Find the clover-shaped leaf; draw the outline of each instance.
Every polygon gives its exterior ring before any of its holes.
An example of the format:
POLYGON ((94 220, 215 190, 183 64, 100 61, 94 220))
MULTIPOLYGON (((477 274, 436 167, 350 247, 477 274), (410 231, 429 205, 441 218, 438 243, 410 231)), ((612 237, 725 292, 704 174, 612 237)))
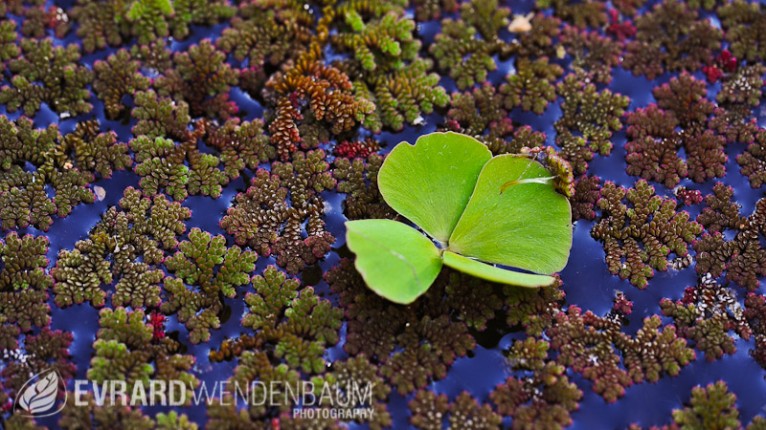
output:
POLYGON ((425 292, 438 274, 443 264, 474 276, 496 282, 525 287, 540 287, 552 284, 555 279, 550 274, 563 269, 568 259, 572 241, 571 208, 568 200, 555 190, 550 172, 540 163, 526 156, 509 154, 494 157, 482 143, 468 136, 450 132, 429 134, 418 139, 414 146, 403 142, 394 149, 379 170, 378 185, 386 203, 429 235, 436 243, 409 225, 389 220, 363 220, 346 222, 348 247, 356 254, 356 266, 370 288, 381 296, 397 303, 408 304, 425 292), (509 266, 535 273, 529 273, 497 267, 491 264, 509 266))

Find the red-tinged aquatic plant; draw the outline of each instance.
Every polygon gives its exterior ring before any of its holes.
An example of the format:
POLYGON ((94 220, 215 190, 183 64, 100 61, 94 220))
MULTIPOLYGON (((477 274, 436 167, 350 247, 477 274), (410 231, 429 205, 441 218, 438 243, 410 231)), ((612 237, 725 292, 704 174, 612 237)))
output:
POLYGON ((247 191, 238 194, 233 204, 221 221, 221 226, 234 237, 238 244, 249 246, 263 256, 275 255, 278 264, 291 273, 296 273, 324 257, 335 239, 325 228, 323 217, 324 203, 319 195, 322 191, 334 188, 337 183, 328 170, 329 166, 325 160, 325 153, 321 150, 293 153, 293 163, 273 162, 271 172, 261 169, 256 172, 247 191))
POLYGON ((630 281, 634 285, 640 288, 646 288, 648 282, 654 275, 654 270, 664 271, 668 269, 670 253, 684 258, 688 253, 689 247, 702 232, 702 226, 691 220, 688 212, 676 212, 677 201, 656 195, 654 188, 645 181, 641 180, 636 183, 634 188, 626 189, 607 181, 602 188, 597 205, 602 212, 602 216, 591 232, 592 236, 603 243, 606 256, 606 262, 610 272, 630 281))

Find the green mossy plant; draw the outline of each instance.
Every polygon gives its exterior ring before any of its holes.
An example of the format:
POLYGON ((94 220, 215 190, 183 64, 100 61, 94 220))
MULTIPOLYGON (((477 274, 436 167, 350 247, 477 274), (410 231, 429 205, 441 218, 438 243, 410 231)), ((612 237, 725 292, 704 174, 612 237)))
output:
POLYGON ((508 154, 494 157, 485 145, 470 136, 449 132, 421 136, 414 145, 403 143, 394 148, 383 164, 377 177, 380 192, 388 205, 425 232, 428 237, 409 225, 394 220, 372 219, 346 222, 348 246, 356 255, 355 265, 369 287, 380 296, 400 304, 411 304, 430 287, 444 265, 483 279, 506 284, 532 288, 551 285, 556 279, 550 275, 564 268, 568 259, 572 241, 571 208, 568 199, 557 192, 554 183, 555 176, 538 162, 524 155, 508 154), (504 269, 493 264, 518 268, 527 272, 504 269))

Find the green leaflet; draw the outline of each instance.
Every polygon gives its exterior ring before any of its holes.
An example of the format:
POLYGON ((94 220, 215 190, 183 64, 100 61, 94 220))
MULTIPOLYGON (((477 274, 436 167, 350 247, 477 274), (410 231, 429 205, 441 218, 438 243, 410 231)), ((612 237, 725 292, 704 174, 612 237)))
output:
POLYGON ((541 275, 524 273, 515 271, 507 270, 494 266, 456 254, 450 251, 444 251, 443 256, 444 265, 479 278, 495 282, 530 288, 549 286, 555 281, 554 277, 547 275, 541 275))
POLYGON ((356 266, 370 288, 382 297, 401 304, 411 303, 428 289, 444 264, 455 269, 486 280, 524 287, 540 287, 552 284, 556 279, 549 275, 564 268, 569 256, 572 240, 571 209, 569 201, 555 190, 550 173, 543 165, 525 156, 508 154, 492 158, 491 153, 482 143, 468 136, 450 132, 429 134, 418 139, 415 145, 403 143, 394 148, 380 169, 378 183, 383 198, 391 207, 414 223, 438 243, 439 247, 430 239, 411 226, 392 220, 367 220, 346 222, 348 247, 356 254, 356 266), (536 274, 502 269, 491 264, 500 264, 530 271, 536 274))
POLYGON ((371 219, 346 222, 348 247, 357 255, 355 264, 368 286, 379 295, 394 302, 405 304, 412 302, 427 290, 438 275, 442 266, 439 250, 427 237, 411 227, 402 223, 390 220, 371 219))
POLYGON ((455 133, 434 133, 420 137, 414 146, 403 142, 395 147, 386 159, 378 174, 379 189, 385 200, 392 208, 416 224, 432 237, 441 242, 447 241, 471 196, 482 167, 493 157, 487 147, 471 137, 455 133))
POLYGON ((550 173, 540 164, 526 157, 508 154, 495 157, 484 166, 472 196, 449 240, 449 249, 456 253, 492 263, 515 267, 539 273, 549 274, 562 270, 567 262, 572 241, 571 208, 567 199, 557 192, 550 181, 538 182, 534 179, 550 177, 550 173))

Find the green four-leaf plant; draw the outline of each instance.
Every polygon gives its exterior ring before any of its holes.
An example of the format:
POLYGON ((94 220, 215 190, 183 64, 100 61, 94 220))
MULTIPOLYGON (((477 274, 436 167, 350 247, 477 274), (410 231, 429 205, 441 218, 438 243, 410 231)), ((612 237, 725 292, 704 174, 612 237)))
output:
POLYGON ((383 198, 392 208, 422 229, 429 237, 409 225, 394 220, 374 219, 346 222, 348 247, 356 254, 355 265, 369 287, 379 295, 396 303, 410 304, 427 290, 445 265, 471 275, 496 282, 525 287, 539 287, 551 285, 555 279, 550 275, 563 269, 567 263, 572 242, 571 207, 568 199, 556 191, 551 174, 542 164, 526 156, 510 154, 493 157, 485 145, 471 137, 456 133, 431 133, 420 137, 414 146, 404 142, 393 149, 379 170, 378 185, 383 198), (525 271, 507 270, 493 264, 514 267, 525 271))

